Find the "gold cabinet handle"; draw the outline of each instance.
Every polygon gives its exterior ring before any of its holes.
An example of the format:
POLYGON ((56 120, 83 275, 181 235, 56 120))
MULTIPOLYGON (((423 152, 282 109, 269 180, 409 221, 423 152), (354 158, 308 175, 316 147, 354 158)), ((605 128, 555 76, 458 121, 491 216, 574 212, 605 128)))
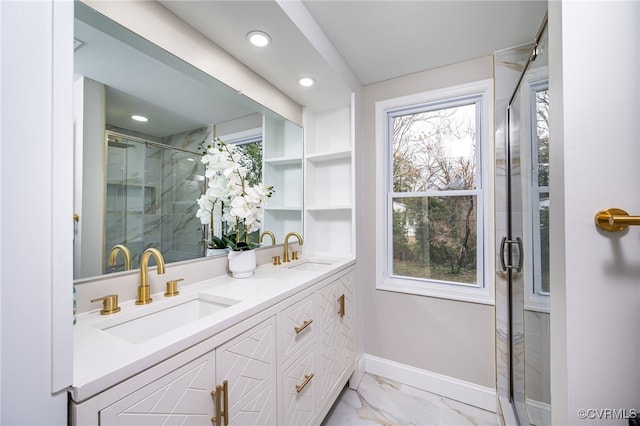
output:
POLYGON ((341 318, 345 315, 345 296, 343 293, 338 299, 339 304, 339 308, 338 313, 341 318))
POLYGON ((308 319, 310 320, 305 320, 301 326, 294 327, 296 334, 298 334, 300 333, 305 329, 312 323, 313 323, 313 319, 308 319))
POLYGON ((90 300, 92 302, 103 301, 103 308, 100 312, 101 315, 108 315, 120 312, 121 308, 118 305, 118 294, 112 294, 103 297, 90 300))
POLYGON ((221 426, 227 426, 229 421, 228 416, 228 381, 224 380, 222 385, 217 385, 216 390, 211 392, 211 396, 215 398, 215 410, 214 417, 211 418, 212 423, 221 426), (222 423, 222 418, 224 418, 224 423, 222 423))
POLYGON ((640 225, 640 216, 631 216, 624 210, 617 208, 609 208, 596 213, 595 220, 596 226, 604 230, 612 232, 617 232, 625 230, 631 225, 640 225))
POLYGON ((314 373, 309 373, 311 374, 305 375, 305 379, 303 383, 299 385, 296 385, 296 389, 297 393, 299 393, 303 391, 304 389, 310 382, 314 376, 314 373))

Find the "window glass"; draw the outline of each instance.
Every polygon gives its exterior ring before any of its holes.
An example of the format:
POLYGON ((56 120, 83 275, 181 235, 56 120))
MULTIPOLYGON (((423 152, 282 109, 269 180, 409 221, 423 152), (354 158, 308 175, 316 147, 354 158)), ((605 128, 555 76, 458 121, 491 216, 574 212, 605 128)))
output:
POLYGON ((389 115, 390 141, 392 155, 390 211, 392 231, 392 254, 390 276, 474 285, 478 285, 478 212, 476 132, 478 119, 476 99, 465 103, 425 105, 389 115))

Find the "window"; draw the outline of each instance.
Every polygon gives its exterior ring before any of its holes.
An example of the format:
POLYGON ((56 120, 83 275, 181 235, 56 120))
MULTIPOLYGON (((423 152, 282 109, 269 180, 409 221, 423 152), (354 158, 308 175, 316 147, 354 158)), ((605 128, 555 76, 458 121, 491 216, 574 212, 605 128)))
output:
POLYGON ((381 230, 377 243, 379 278, 377 288, 381 289, 488 303, 493 303, 493 285, 486 278, 485 256, 493 239, 492 224, 485 223, 485 206, 493 207, 485 188, 491 187, 492 167, 492 116, 491 81, 478 83, 379 102, 376 106, 378 169, 385 172, 379 174, 378 214, 381 230))
POLYGON ((528 151, 528 156, 523 156, 523 163, 531 170, 528 185, 524 190, 529 202, 523 206, 526 211, 530 211, 529 222, 524 229, 528 229, 526 240, 528 244, 524 251, 528 254, 525 261, 529 266, 526 270, 530 272, 525 275, 525 309, 548 312, 549 306, 550 285, 549 250, 549 152, 549 101, 548 82, 544 77, 546 69, 542 69, 538 72, 533 73, 527 81, 528 87, 528 94, 523 99, 523 110, 527 112, 529 118, 528 123, 524 123, 531 137, 525 139, 531 141, 530 146, 522 149, 528 151))
POLYGON ((549 111, 548 90, 545 84, 541 86, 533 86, 533 112, 532 117, 534 121, 532 128, 534 129, 532 149, 533 168, 532 193, 535 203, 539 206, 534 211, 534 229, 539 230, 533 235, 534 247, 533 255, 534 263, 534 290, 536 294, 549 296, 550 287, 549 264, 549 134, 548 117, 549 111))

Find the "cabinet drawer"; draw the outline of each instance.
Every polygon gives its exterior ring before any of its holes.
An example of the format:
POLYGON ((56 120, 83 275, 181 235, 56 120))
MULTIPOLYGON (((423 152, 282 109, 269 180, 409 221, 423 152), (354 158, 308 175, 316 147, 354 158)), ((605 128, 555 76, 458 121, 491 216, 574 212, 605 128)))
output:
POLYGON ((308 342, 313 341, 318 325, 314 316, 314 304, 313 297, 310 296, 296 303, 278 314, 278 340, 279 359, 281 365, 291 358, 296 352, 308 342))
POLYGON ((318 393, 317 380, 315 368, 313 345, 309 345, 291 364, 283 373, 281 383, 282 388, 280 394, 283 411, 281 418, 281 423, 287 425, 306 425, 312 422, 316 413, 318 393))

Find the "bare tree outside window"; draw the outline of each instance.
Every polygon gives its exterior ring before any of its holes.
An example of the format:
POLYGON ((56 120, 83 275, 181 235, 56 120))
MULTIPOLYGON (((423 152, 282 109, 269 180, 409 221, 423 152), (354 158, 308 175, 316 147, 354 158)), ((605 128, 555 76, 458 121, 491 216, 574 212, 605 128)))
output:
POLYGON ((535 148, 537 152, 537 167, 537 178, 534 184, 535 193, 538 193, 538 200, 539 212, 538 216, 539 242, 539 253, 534 254, 534 263, 537 258, 540 262, 539 271, 539 283, 535 283, 537 290, 543 294, 549 294, 550 290, 549 239, 549 94, 548 89, 535 91, 536 121, 536 128, 537 144, 535 148))
POLYGON ((470 284, 477 284, 477 191, 478 187, 476 144, 476 103, 395 116, 392 119, 392 141, 393 159, 392 168, 393 272, 396 276, 470 284))

